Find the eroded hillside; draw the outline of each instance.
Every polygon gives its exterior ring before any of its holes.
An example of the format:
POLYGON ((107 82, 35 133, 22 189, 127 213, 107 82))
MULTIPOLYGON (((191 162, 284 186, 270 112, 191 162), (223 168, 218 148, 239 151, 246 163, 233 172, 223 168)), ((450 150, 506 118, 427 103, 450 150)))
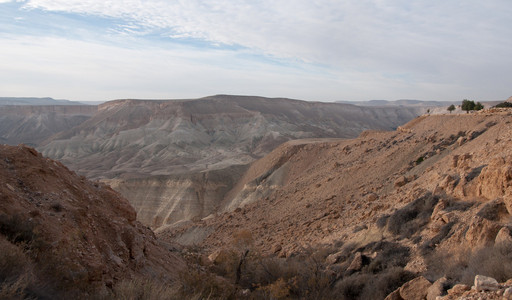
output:
POLYGON ((369 129, 393 129, 425 111, 426 107, 402 107, 370 108, 345 104, 310 102, 286 99, 221 95, 194 100, 168 100, 164 101, 122 100, 108 102, 98 107, 98 113, 80 125, 54 136, 38 149, 46 156, 59 160, 80 174, 95 179, 102 179, 124 195, 136 209, 140 221, 154 228, 196 218, 202 218, 225 209, 224 198, 251 162, 265 155, 282 143, 290 140, 315 137, 346 138, 356 137, 361 131, 369 129))
MULTIPOLYGON (((302 293, 317 293, 318 298, 331 298, 334 294, 343 299, 359 298, 374 299, 383 298, 409 280, 415 278, 424 286, 415 290, 426 291, 436 281, 440 296, 457 283, 472 284, 476 274, 491 276, 502 282, 512 277, 511 257, 512 239, 509 220, 512 213, 512 112, 505 110, 486 111, 473 114, 421 116, 392 132, 366 131, 356 139, 336 141, 305 140, 288 142, 252 165, 230 195, 233 211, 219 216, 161 231, 160 237, 201 246, 198 255, 210 255, 213 266, 219 267, 227 261, 222 255, 237 253, 242 235, 247 249, 271 260, 270 265, 310 263, 309 268, 315 270, 315 285, 306 279, 298 289, 293 280, 303 280, 300 274, 288 269, 288 273, 277 271, 264 264, 265 281, 246 270, 247 282, 280 290, 285 294, 301 297, 302 293)), ((448 297, 458 297, 465 293, 472 299, 470 288, 458 286, 448 297)), ((401 299, 408 286, 396 291, 392 299, 401 299)))
POLYGON ((389 108, 383 110, 364 108, 346 104, 312 103, 298 100, 227 96, 215 96, 196 100, 118 100, 99 105, 97 114, 78 126, 54 136, 40 147, 43 154, 60 160, 88 177, 98 179, 127 178, 186 173, 223 168, 237 164, 246 164, 267 153, 280 144, 291 139, 314 137, 336 137, 340 138, 355 137, 364 129, 393 129, 419 114, 417 109, 389 108))

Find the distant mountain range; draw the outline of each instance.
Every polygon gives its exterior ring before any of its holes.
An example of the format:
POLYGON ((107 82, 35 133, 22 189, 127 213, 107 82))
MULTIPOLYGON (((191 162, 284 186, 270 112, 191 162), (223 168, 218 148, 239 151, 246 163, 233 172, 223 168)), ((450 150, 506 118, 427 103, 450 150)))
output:
POLYGON ((398 100, 392 100, 394 101, 386 100, 380 100, 358 101, 338 101, 339 103, 343 103, 356 105, 361 106, 427 106, 431 107, 448 106, 452 104, 457 104, 461 101, 446 101, 424 100, 402 99, 398 100))
MULTIPOLYGON (((428 107, 432 108, 441 107, 446 107, 453 104, 456 105, 461 105, 462 100, 447 101, 425 100, 403 99, 397 100, 379 100, 357 101, 337 101, 337 103, 343 103, 356 105, 361 106, 377 106, 375 107, 389 106, 428 107)), ((493 106, 504 101, 494 100, 486 100, 481 102, 487 107, 493 106)))
POLYGON ((43 106, 50 105, 83 105, 87 103, 81 103, 81 102, 66 100, 58 100, 48 97, 43 98, 31 97, 0 97, 0 106, 11 105, 39 105, 43 106))

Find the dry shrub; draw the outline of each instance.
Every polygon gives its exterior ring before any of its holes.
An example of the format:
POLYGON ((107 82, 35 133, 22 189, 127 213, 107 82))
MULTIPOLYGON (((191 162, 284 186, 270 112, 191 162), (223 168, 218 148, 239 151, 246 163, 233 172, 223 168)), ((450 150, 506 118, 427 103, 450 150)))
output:
POLYGON ((372 276, 368 274, 356 274, 358 275, 353 275, 349 277, 345 278, 338 283, 335 288, 335 293, 339 295, 338 298, 343 299, 360 299, 362 294, 365 287, 371 280, 372 276))
POLYGON ((406 282, 414 278, 416 276, 412 273, 404 270, 400 267, 393 267, 380 274, 355 274, 345 278, 338 282, 331 293, 331 297, 334 299, 366 299, 370 300, 377 299, 384 299, 389 294, 401 286, 406 282))
POLYGON ((21 299, 25 297, 25 291, 30 282, 30 268, 31 270, 30 260, 19 247, 11 244, 4 239, 0 237, 0 299, 21 299))
POLYGON ((24 219, 18 215, 9 216, 3 213, 0 217, 0 234, 5 235, 8 240, 13 243, 29 243, 35 239, 34 228, 34 224, 24 219))
POLYGON ((446 212, 457 211, 463 212, 466 211, 470 208, 475 204, 475 202, 467 201, 461 201, 451 198, 446 198, 448 199, 444 199, 446 203, 447 207, 444 209, 446 212))
POLYGON ((279 279, 272 283, 263 287, 259 287, 256 291, 252 296, 256 299, 277 299, 275 300, 285 299, 289 298, 290 294, 290 286, 283 278, 279 278, 279 279))
POLYGON ((30 265, 30 260, 23 252, 20 248, 8 242, 2 238, 0 238, 0 282, 10 282, 15 281, 25 273, 29 271, 30 265))
POLYGON ((477 214, 477 216, 493 221, 496 221, 503 217, 508 217, 508 212, 505 205, 502 200, 496 199, 498 200, 494 200, 487 203, 481 208, 477 214))
POLYGON ((223 278, 210 273, 204 272, 198 269, 190 269, 180 274, 180 284, 181 282, 180 293, 183 299, 187 299, 190 297, 196 297, 199 299, 230 299, 234 298, 235 292, 235 286, 223 278))
POLYGON ((358 250, 371 253, 373 252, 377 252, 377 256, 365 267, 364 267, 362 271, 368 273, 376 274, 384 271, 391 268, 396 267, 404 267, 407 263, 409 259, 410 253, 410 249, 397 243, 390 242, 384 241, 370 243, 364 247, 363 247, 358 250))
POLYGON ((419 198, 393 213, 387 220, 387 228, 392 234, 399 235, 404 238, 409 238, 419 231, 430 221, 430 217, 436 204, 439 200, 438 196, 433 196, 430 192, 423 196, 424 197, 419 198))
POLYGON ((216 259, 214 265, 210 266, 210 271, 211 271, 218 275, 235 280, 236 273, 236 269, 239 262, 240 256, 239 252, 232 249, 228 250, 223 250, 216 259))
POLYGON ((20 276, 15 281, 11 282, 6 282, 0 283, 0 299, 26 299, 27 297, 25 292, 29 283, 29 279, 24 276, 20 276))
POLYGON ((440 244, 442 240, 443 240, 451 236, 453 233, 452 229, 455 224, 455 222, 449 222, 451 223, 444 224, 440 230, 433 238, 428 241, 426 241, 420 245, 420 250, 423 255, 425 255, 429 252, 435 249, 436 245, 440 244))
POLYGON ((445 276, 457 282, 461 282, 470 285, 474 282, 474 277, 478 274, 495 278, 500 282, 504 282, 512 277, 512 251, 511 247, 505 246, 491 246, 471 251, 472 250, 459 251, 455 253, 435 253, 427 258, 428 270, 429 277, 434 278, 445 276))
POLYGON ((322 248, 316 250, 310 249, 305 249, 303 253, 297 256, 287 258, 252 256, 248 257, 247 264, 240 282, 240 287, 254 290, 253 295, 253 299, 275 299, 282 298, 288 295, 293 298, 319 299, 330 290, 333 279, 331 275, 325 271, 324 261, 329 251, 322 248))
MULTIPOLYGON (((182 299, 183 295, 180 295, 179 290, 179 286, 173 286, 175 285, 168 286, 156 281, 148 280, 137 279, 129 281, 122 281, 115 285, 110 295, 104 298, 112 299, 133 300, 141 299, 148 300, 173 299, 182 299)), ((199 296, 193 297, 188 294, 187 299, 200 299, 199 296)))
POLYGON ((380 229, 384 228, 387 224, 388 220, 390 216, 391 215, 385 214, 383 215, 382 215, 376 220, 376 224, 379 229, 380 229))
POLYGON ((57 299, 56 293, 49 288, 43 285, 36 275, 36 271, 35 264, 23 249, 30 249, 31 247, 23 243, 15 245, 7 241, 4 237, 0 236, 0 299, 57 299))
POLYGON ((372 280, 366 285, 361 298, 364 299, 383 299, 389 294, 401 286, 408 281, 414 278, 416 276, 412 273, 407 271, 400 267, 393 267, 378 275, 373 276, 372 280))
POLYGON ((250 248, 253 244, 253 239, 251 231, 250 231, 246 229, 242 229, 242 230, 236 232, 233 236, 233 246, 239 249, 245 249, 250 248))

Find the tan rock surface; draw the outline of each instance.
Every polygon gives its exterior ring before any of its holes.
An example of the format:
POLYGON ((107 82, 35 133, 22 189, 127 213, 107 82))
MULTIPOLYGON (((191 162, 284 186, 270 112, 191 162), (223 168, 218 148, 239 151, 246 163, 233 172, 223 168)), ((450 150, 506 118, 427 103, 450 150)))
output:
POLYGON ((418 277, 404 284, 400 289, 400 296, 405 300, 421 300, 426 299, 428 289, 433 285, 424 277, 418 277))

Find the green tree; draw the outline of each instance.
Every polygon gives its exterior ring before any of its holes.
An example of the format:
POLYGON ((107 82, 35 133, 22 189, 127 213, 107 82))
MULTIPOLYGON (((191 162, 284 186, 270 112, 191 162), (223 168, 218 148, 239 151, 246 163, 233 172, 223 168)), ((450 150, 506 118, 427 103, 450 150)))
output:
POLYGON ((468 114, 470 110, 474 110, 476 105, 475 102, 467 99, 463 99, 461 107, 463 111, 464 109, 468 114))
POLYGON ((477 102, 474 107, 474 110, 481 110, 485 107, 479 102, 477 102))
POLYGON ((454 104, 450 105, 447 109, 451 114, 453 110, 454 111, 456 109, 454 105, 452 105, 454 104))

